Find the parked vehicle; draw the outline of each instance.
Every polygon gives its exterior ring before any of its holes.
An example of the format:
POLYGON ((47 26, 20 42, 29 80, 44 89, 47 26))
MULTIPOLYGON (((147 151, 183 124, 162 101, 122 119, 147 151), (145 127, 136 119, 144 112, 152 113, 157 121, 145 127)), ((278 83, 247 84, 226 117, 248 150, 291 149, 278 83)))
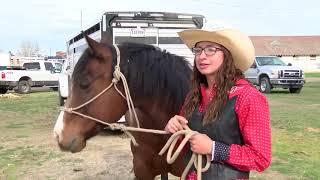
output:
POLYGON ((17 88, 17 92, 23 94, 30 93, 32 87, 42 87, 44 86, 52 88, 54 90, 58 90, 58 73, 61 72, 61 63, 55 63, 43 61, 37 61, 33 62, 24 63, 20 69, 4 70, 0 70, 1 77, 0 78, 0 93, 4 94, 9 90, 17 88))
POLYGON ((10 54, 2 52, 0 52, 0 70, 6 69, 6 67, 11 65, 10 62, 10 54))
POLYGON ((70 67, 70 63, 66 61, 63 65, 62 68, 60 75, 59 73, 58 82, 58 89, 59 105, 62 106, 64 105, 64 103, 68 96, 69 90, 69 83, 71 76, 70 67))
POLYGON ((269 93, 273 88, 280 88, 289 89, 290 93, 300 93, 301 89, 302 89, 305 82, 305 78, 303 70, 300 68, 291 66, 291 64, 287 65, 279 57, 273 56, 256 56, 253 65, 244 73, 247 79, 254 84, 259 86, 261 92, 265 93, 269 93))
POLYGON ((67 41, 67 61, 69 61, 70 68, 68 73, 62 73, 59 79, 59 95, 60 105, 63 105, 64 100, 67 98, 68 94, 70 77, 75 66, 82 53, 87 47, 83 34, 86 34, 97 41, 105 42, 107 41, 116 44, 120 44, 124 42, 131 42, 149 44, 156 46, 169 52, 175 54, 186 57, 192 65, 193 61, 193 55, 186 45, 182 42, 177 33, 185 29, 195 29, 193 28, 201 29, 203 25, 204 16, 195 14, 186 14, 157 12, 148 12, 138 11, 136 12, 107 12, 103 14, 102 19, 95 23, 83 32, 78 34, 67 41))

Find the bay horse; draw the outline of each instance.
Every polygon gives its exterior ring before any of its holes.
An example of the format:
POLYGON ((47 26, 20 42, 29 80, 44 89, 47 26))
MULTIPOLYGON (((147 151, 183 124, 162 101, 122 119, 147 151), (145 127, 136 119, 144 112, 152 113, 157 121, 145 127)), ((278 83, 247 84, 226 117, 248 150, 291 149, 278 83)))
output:
MULTIPOLYGON (((165 51, 151 45, 130 43, 123 43, 118 46, 120 51, 120 69, 126 78, 141 128, 154 129, 163 130, 169 119, 176 114, 178 114, 189 89, 189 82, 191 75, 191 66, 184 57, 177 56, 165 51)), ((70 94, 65 105, 67 107, 75 107, 86 102, 101 92, 112 82, 117 58, 117 53, 115 47, 110 43, 100 43, 86 36, 88 47, 83 53, 75 67, 72 76, 70 94)), ((136 178, 140 180, 149 180, 153 179, 160 174, 165 174, 169 172, 176 176, 180 176, 185 166, 181 156, 172 164, 168 164, 165 159, 166 154, 160 156, 158 153, 167 141, 170 135, 161 135, 138 132, 131 132, 140 146, 134 146, 131 142, 131 149, 133 156, 133 168, 136 178)), ((105 126, 105 125, 77 115, 65 112, 62 117, 57 120, 54 131, 60 149, 64 151, 77 152, 81 151, 86 146, 86 142, 89 138, 98 134, 105 126)), ((93 101, 76 111, 109 123, 115 123, 127 112, 128 107, 125 99, 113 87, 106 91, 93 101)), ((136 126, 137 124, 126 116, 126 120, 129 126, 136 126)), ((123 82, 119 81, 117 86, 121 92, 124 92, 123 82)))

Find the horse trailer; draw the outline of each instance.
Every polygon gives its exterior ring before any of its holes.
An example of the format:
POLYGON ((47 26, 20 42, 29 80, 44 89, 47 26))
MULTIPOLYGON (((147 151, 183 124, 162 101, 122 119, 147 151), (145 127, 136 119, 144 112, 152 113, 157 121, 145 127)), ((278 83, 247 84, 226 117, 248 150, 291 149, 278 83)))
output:
POLYGON ((205 20, 204 16, 197 14, 174 13, 160 12, 147 12, 138 11, 134 12, 108 12, 104 13, 101 19, 90 26, 83 31, 77 34, 67 41, 67 59, 66 64, 68 71, 62 72, 59 81, 59 97, 60 105, 63 105, 69 93, 69 80, 74 68, 82 53, 87 48, 87 44, 84 37, 84 34, 88 35, 93 39, 99 42, 106 42, 116 44, 120 44, 124 42, 129 42, 150 44, 177 55, 186 57, 192 66, 193 62, 193 54, 178 36, 177 32, 187 29, 201 29, 205 20))

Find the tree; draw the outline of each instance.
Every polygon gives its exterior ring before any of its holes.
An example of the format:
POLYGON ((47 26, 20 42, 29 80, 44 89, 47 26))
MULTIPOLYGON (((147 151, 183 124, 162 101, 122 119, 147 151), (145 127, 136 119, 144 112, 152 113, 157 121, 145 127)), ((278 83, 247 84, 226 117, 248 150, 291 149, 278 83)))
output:
POLYGON ((29 41, 23 41, 20 46, 20 48, 17 53, 20 56, 29 56, 27 57, 34 56, 38 56, 40 51, 39 47, 37 43, 33 43, 29 41))

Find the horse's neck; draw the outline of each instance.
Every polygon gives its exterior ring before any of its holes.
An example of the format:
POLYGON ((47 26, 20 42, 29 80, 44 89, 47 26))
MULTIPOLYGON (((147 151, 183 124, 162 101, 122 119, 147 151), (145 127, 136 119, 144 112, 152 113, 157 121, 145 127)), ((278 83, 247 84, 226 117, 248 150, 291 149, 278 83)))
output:
MULTIPOLYGON (((140 127, 144 128, 153 129, 157 129, 161 130, 164 129, 165 126, 173 114, 172 112, 169 112, 160 107, 156 105, 145 104, 145 105, 135 109, 137 114, 140 126, 140 127)), ((131 123, 136 123, 133 121, 131 121, 131 123)), ((135 124, 130 124, 135 126, 137 125, 135 124)))

